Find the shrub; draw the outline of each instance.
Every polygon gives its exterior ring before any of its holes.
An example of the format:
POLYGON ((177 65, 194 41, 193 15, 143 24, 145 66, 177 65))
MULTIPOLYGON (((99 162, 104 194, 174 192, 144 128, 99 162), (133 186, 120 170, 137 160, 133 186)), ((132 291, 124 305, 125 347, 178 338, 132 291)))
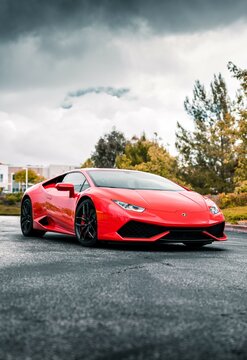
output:
POLYGON ((242 220, 243 221, 247 220, 247 206, 243 207, 243 206, 239 207, 224 209, 223 211, 225 218, 226 222, 235 223, 237 223, 242 220))
POLYGON ((23 193, 12 193, 10 194, 6 194, 3 198, 2 202, 7 205, 13 205, 21 201, 21 200, 23 193))
POLYGON ((239 184, 238 185, 235 189, 234 192, 238 194, 243 193, 247 193, 247 180, 244 181, 239 184))
POLYGON ((6 195, 3 201, 3 203, 8 205, 12 205, 16 204, 16 196, 15 198, 14 194, 10 194, 6 195))
POLYGON ((224 209, 225 208, 240 206, 246 206, 247 204, 247 192, 242 192, 244 193, 235 194, 237 193, 231 193, 227 194, 223 193, 218 195, 213 199, 217 204, 220 208, 224 209))

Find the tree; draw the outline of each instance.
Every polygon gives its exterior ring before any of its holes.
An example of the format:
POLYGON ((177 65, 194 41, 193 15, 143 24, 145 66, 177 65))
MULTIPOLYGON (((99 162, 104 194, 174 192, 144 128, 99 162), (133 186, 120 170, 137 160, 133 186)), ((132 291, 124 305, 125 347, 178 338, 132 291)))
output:
POLYGON ((238 67, 230 61, 228 63, 228 69, 233 73, 234 77, 240 81, 240 85, 243 92, 246 98, 247 94, 247 69, 242 69, 238 67))
POLYGON ((148 161, 149 160, 148 153, 151 143, 147 139, 145 133, 143 133, 143 135, 139 138, 135 136, 133 136, 131 140, 126 142, 126 146, 124 152, 121 156, 118 156, 116 160, 116 164, 118 168, 128 168, 134 167, 148 161))
MULTIPOLYGON (((100 138, 95 146, 95 149, 90 159, 87 158, 86 165, 90 164, 90 166, 102 168, 111 168, 115 167, 116 157, 124 152, 125 147, 126 143, 126 140, 123 133, 118 131, 114 127, 113 130, 109 133, 100 138)), ((84 162, 83 168, 85 164, 84 162)))
POLYGON ((92 158, 89 158, 85 160, 84 163, 81 164, 81 168, 93 168, 94 166, 94 162, 90 159, 92 158))
MULTIPOLYGON (((30 169, 28 169, 28 183, 35 184, 40 182, 44 180, 45 180, 45 178, 37 174, 34 170, 30 169)), ((14 175, 14 178, 16 182, 20 182, 23 185, 26 181, 26 169, 25 169, 17 171, 14 175)))
POLYGON ((240 81, 240 88, 237 95, 237 100, 235 103, 235 109, 237 121, 237 133, 238 143, 236 147, 237 159, 237 165, 234 180, 238 187, 241 182, 247 181, 247 69, 243 70, 239 68, 230 61, 228 64, 228 69, 232 72, 234 77, 240 81))
POLYGON ((233 104, 228 95, 225 81, 220 73, 218 76, 214 75, 214 78, 210 85, 210 91, 207 93, 204 86, 198 81, 195 82, 192 101, 191 102, 187 96, 184 103, 185 109, 189 116, 193 119, 194 125, 194 131, 191 132, 182 127, 181 123, 177 123, 176 140, 176 147, 179 153, 180 166, 182 177, 186 182, 191 184, 194 189, 202 193, 207 193, 230 192, 234 189, 234 183, 233 178, 236 165, 236 156, 235 152, 236 138, 236 121, 233 111, 233 104))
POLYGON ((118 168, 130 169, 154 173, 155 174, 166 177, 175 181, 177 181, 177 163, 176 158, 172 157, 163 146, 159 144, 157 140, 148 140, 144 133, 140 138, 134 137, 129 141, 128 141, 126 145, 124 154, 117 157, 116 164, 118 168))

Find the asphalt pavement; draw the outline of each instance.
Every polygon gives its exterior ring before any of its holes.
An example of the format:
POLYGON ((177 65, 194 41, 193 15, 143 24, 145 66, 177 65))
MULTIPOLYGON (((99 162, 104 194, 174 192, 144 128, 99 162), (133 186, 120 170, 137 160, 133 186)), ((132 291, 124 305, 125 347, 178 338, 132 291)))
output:
POLYGON ((0 359, 7 360, 18 359, 23 360, 50 359, 89 360, 94 359, 161 360, 247 359, 247 233, 228 232, 229 240, 223 243, 214 243, 199 250, 188 250, 184 245, 104 244, 92 249, 84 248, 72 237, 48 233, 43 239, 25 238, 21 235, 18 217, 0 217, 0 359))

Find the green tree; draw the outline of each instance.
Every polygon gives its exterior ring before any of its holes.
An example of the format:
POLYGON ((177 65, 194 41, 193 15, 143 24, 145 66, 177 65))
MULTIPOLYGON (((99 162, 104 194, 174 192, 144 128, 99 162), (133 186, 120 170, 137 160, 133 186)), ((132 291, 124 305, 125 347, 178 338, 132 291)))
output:
POLYGON ((237 166, 234 179, 237 185, 238 186, 247 179, 247 69, 242 70, 235 65, 230 61, 228 64, 228 69, 232 72, 234 77, 240 81, 240 88, 237 95, 237 100, 235 103, 235 109, 237 121, 237 134, 238 142, 236 147, 237 159, 237 166))
MULTIPOLYGON (((34 170, 30 169, 28 169, 28 183, 35 184, 40 182, 44 180, 45 178, 37 174, 34 170)), ((22 185, 25 184, 26 180, 26 171, 25 169, 17 171, 14 175, 14 178, 16 182, 20 182, 22 185)))
POLYGON ((84 163, 81 164, 81 168, 91 168, 95 167, 94 164, 94 162, 90 159, 92 158, 89 158, 85 160, 84 163))
POLYGON ((116 164, 118 168, 130 169, 142 171, 149 172, 166 177, 172 180, 177 181, 177 170, 178 170, 176 158, 172 157, 163 146, 159 144, 157 140, 148 140, 144 133, 140 138, 133 137, 130 142, 129 140, 126 145, 124 154, 117 157, 116 164))
POLYGON ((228 95, 226 84, 220 73, 217 77, 216 74, 210 85, 210 91, 207 93, 204 86, 197 80, 194 86, 192 101, 187 97, 184 102, 185 110, 192 119, 194 124, 194 131, 189 131, 182 127, 181 123, 177 123, 176 140, 176 147, 179 153, 181 175, 186 182, 191 184, 194 189, 202 193, 232 192, 234 188, 234 184, 233 180, 236 163, 235 147, 236 141, 236 121, 233 110, 233 105, 228 95))
POLYGON ((122 155, 117 157, 116 162, 116 166, 119 168, 126 168, 130 169, 130 168, 148 161, 149 159, 148 152, 150 145, 151 147, 151 142, 147 140, 146 136, 143 132, 143 135, 139 138, 135 136, 133 136, 131 140, 127 141, 124 152, 122 155))
POLYGON ((90 159, 88 159, 86 165, 91 161, 91 166, 93 163, 93 167, 104 168, 111 168, 115 167, 116 157, 124 152, 126 141, 125 137, 123 133, 118 131, 114 127, 113 130, 99 139, 95 146, 95 149, 90 159))

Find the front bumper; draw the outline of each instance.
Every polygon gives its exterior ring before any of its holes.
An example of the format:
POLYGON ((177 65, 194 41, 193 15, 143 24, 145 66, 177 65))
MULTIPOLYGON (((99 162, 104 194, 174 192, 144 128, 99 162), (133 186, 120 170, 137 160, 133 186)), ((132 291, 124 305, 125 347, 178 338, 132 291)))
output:
POLYGON ((224 233, 224 229, 225 223, 224 221, 220 223, 214 225, 199 227, 184 227, 178 226, 174 227, 168 226, 164 226, 142 222, 136 221, 129 221, 118 230, 118 235, 120 235, 123 240, 131 240, 133 239, 147 241, 152 241, 163 240, 169 242, 199 241, 223 241, 227 239, 226 235, 224 233))
POLYGON ((182 210, 172 212, 166 211, 153 211, 147 210, 143 213, 139 213, 124 210, 110 202, 107 207, 97 211, 98 229, 98 240, 128 241, 135 241, 154 242, 160 240, 171 242, 180 242, 196 240, 203 241, 223 241, 227 240, 224 230, 225 223, 222 212, 214 216, 209 213, 209 211, 193 212, 186 211, 187 217, 182 216, 182 210))

